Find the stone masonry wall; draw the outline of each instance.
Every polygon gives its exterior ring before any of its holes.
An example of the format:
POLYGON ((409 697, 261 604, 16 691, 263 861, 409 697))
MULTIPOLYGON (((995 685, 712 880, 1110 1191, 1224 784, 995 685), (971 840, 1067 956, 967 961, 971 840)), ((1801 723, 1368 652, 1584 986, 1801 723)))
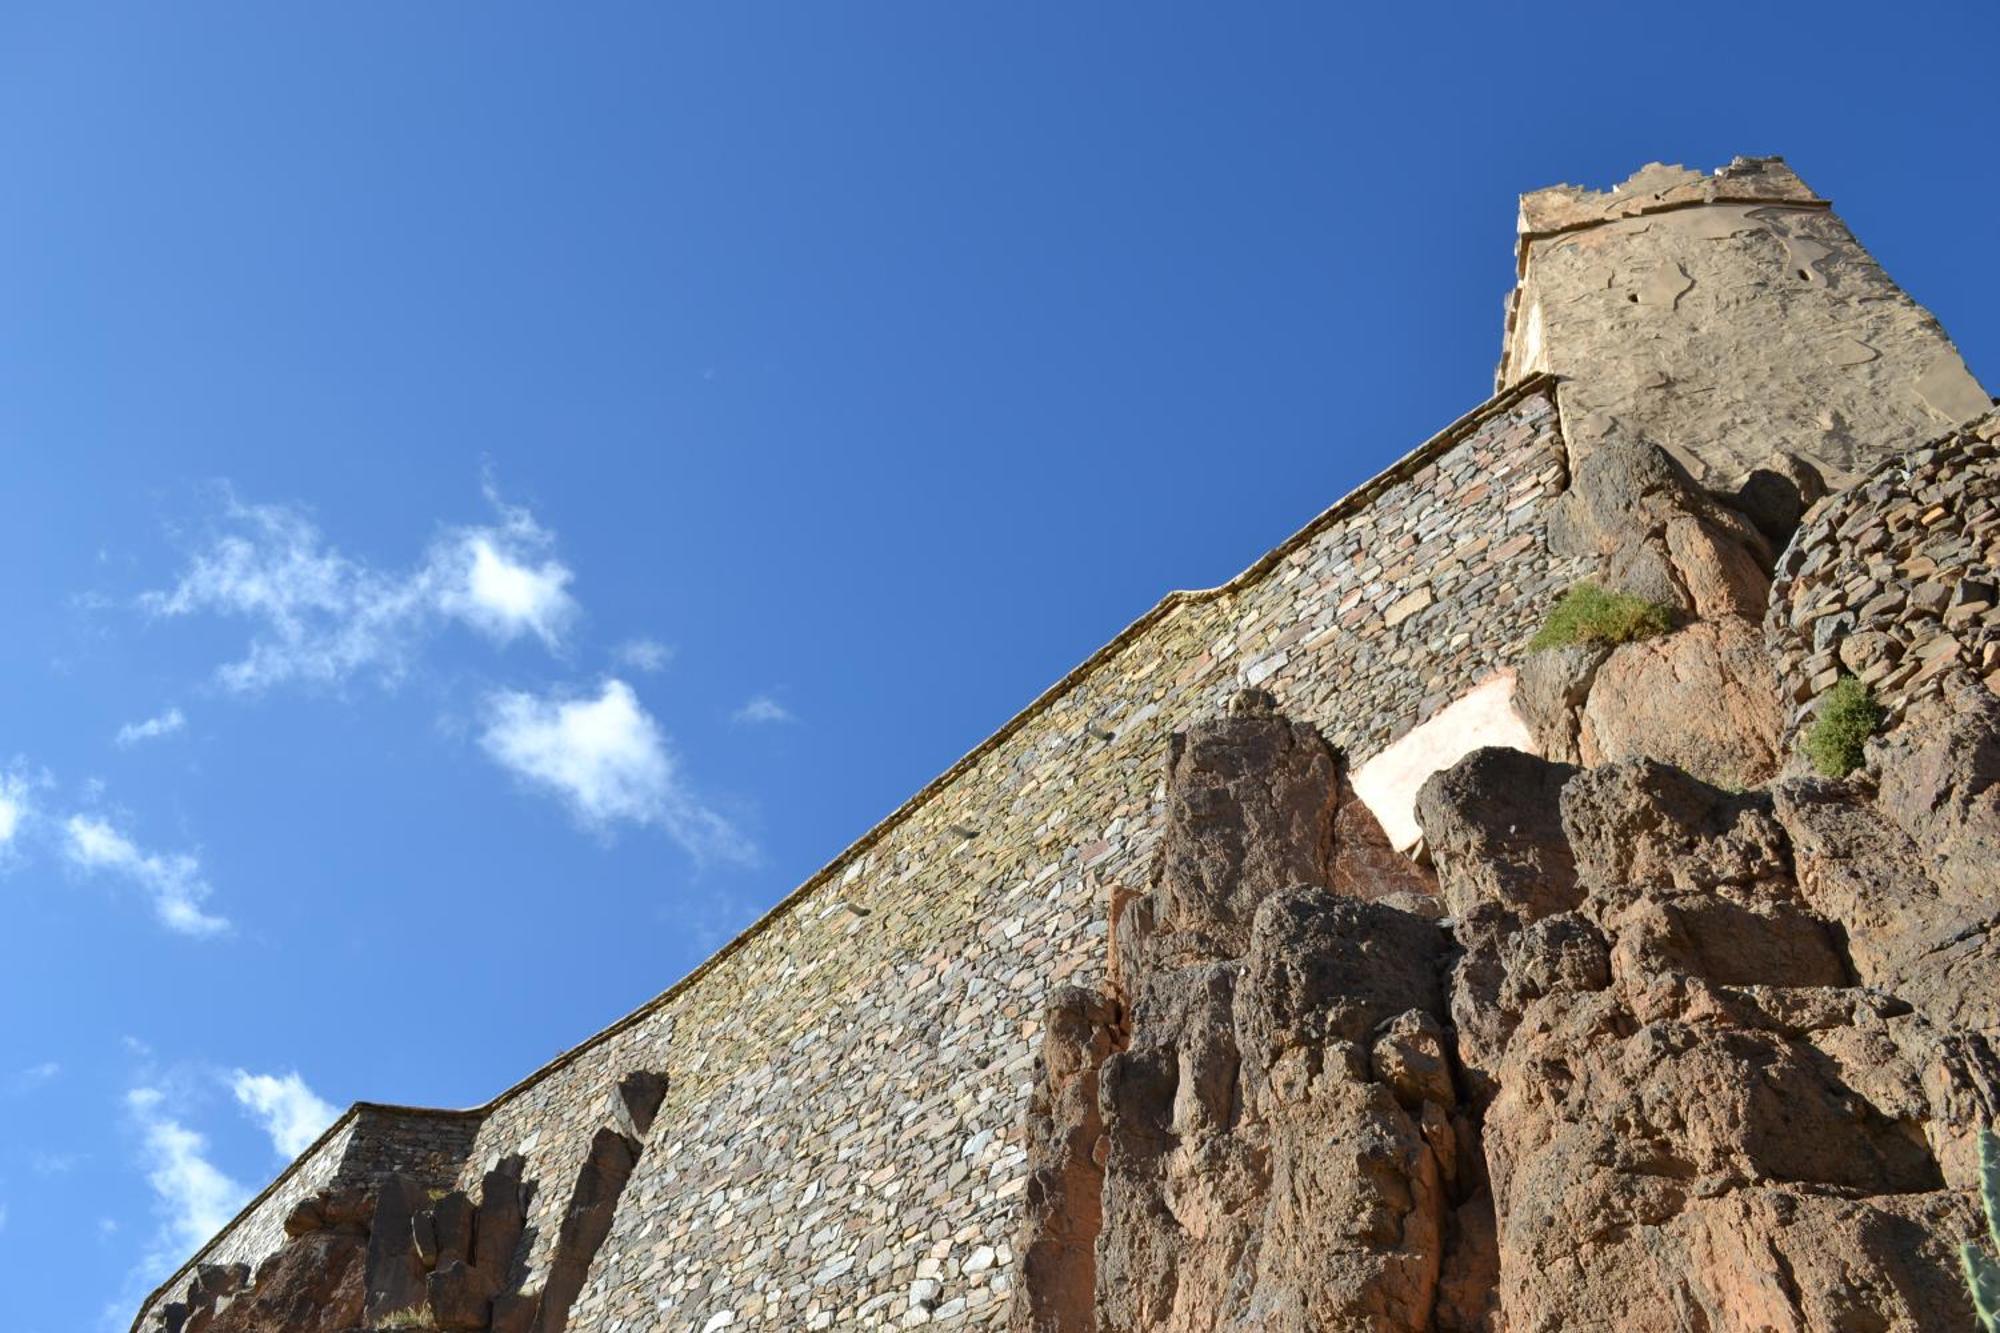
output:
POLYGON ((1537 378, 1515 386, 1397 464, 1222 589, 1172 595, 681 984, 488 1104, 457 1184, 466 1189, 504 1154, 521 1153, 534 1188, 526 1247, 528 1287, 544 1280, 568 1194, 592 1134, 613 1115, 617 1079, 638 1068, 666 1073, 669 1092, 568 1325, 580 1331, 877 1328, 933 1323, 983 1326, 1001 1317, 1025 1172, 1022 1130, 1042 1012, 1052 987, 1100 979, 1112 895, 1145 887, 1160 829, 1162 768, 1169 739, 1245 684, 1261 685, 1360 763, 1515 658, 1554 597, 1582 571, 1546 553, 1545 519, 1568 474, 1551 382, 1537 378))
POLYGON ((429 1187, 447 1187, 455 1181, 473 1146, 482 1116, 480 1112, 452 1112, 363 1104, 355 1108, 356 1122, 351 1144, 332 1183, 338 1185, 362 1184, 394 1171, 413 1176, 429 1187))
POLYGON ((2000 693, 2000 688, 2000 431, 1998 412, 1937 443, 1886 463, 1857 486, 1824 499, 1810 512, 1780 560, 1764 628, 1796 730, 1812 719, 1818 698, 1845 673, 1868 685, 1893 718, 1940 685, 1950 668, 1967 668, 2000 693))
MULTIPOLYGON (((1263 684, 1361 760, 1513 657, 1569 574, 1544 555, 1545 503, 1565 486, 1564 456, 1546 384, 1507 397, 1216 595, 1174 598, 1044 700, 1026 724, 983 751, 700 975, 577 1056, 494 1103, 467 1176, 508 1152, 525 1154, 531 1178, 566 1181, 625 1069, 661 1068, 671 1081, 655 1135, 621 1201, 613 1231, 571 1316, 573 1330, 879 1327, 997 1320, 1013 1270, 1010 1242, 1025 1181, 1022 1123, 1043 1006, 1052 986, 1099 979, 1111 894, 1145 885, 1159 831, 1162 762, 1169 738, 1245 683, 1263 684)), ((545 1268, 560 1199, 537 1197, 530 1282, 545 1268)))

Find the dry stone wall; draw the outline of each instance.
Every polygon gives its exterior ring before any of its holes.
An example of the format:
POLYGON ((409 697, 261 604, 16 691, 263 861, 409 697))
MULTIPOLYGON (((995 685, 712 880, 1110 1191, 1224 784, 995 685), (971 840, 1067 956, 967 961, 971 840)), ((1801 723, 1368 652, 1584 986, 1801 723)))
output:
POLYGON ((1812 720, 1819 698, 1844 674, 1867 684, 1894 720, 1914 701, 1937 691, 1953 669, 1969 670, 2000 693, 2000 414, 1994 414, 1933 445, 1884 464, 1861 484, 1817 504, 1780 559, 1764 630, 1786 696, 1793 708, 1794 730, 1812 720))
MULTIPOLYGON (((1055 987, 1101 980, 1112 897, 1145 886, 1161 828, 1168 740, 1246 685, 1261 685, 1359 763, 1513 661, 1552 600, 1582 566, 1547 553, 1546 520, 1568 477, 1552 384, 1538 378, 1511 388, 1384 473, 1225 587, 1167 599, 687 980, 474 1113, 438 1119, 428 1132, 447 1137, 477 1126, 455 1183, 468 1190, 506 1154, 521 1154, 534 1189, 523 1246, 523 1288, 546 1281, 571 1182, 630 1071, 664 1070, 670 1084, 651 1137, 568 1321, 575 1331, 877 1328, 998 1321, 1016 1270, 1011 1245, 1027 1175, 1023 1124, 1045 1005, 1055 987)), ((302 1167, 197 1259, 268 1254, 288 1203, 311 1193, 302 1167)), ((405 1122, 385 1121, 367 1143, 387 1161, 438 1150, 405 1122)))

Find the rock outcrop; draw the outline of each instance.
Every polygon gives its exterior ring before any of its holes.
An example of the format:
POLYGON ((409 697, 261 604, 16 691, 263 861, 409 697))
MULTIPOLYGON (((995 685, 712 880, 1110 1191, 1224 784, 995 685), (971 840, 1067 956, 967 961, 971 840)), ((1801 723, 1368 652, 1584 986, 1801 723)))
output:
MULTIPOLYGON (((1676 623, 1666 635, 1613 646, 1582 646, 1528 655, 1522 666, 1521 704, 1545 754, 1591 765, 1640 755, 1657 758, 1733 788, 1759 784, 1775 774, 1785 715, 1771 686, 1771 669, 1759 623, 1766 607, 1774 549, 1764 528, 1730 501, 1702 490, 1674 457, 1658 445, 1621 439, 1604 442, 1580 459, 1549 533, 1553 551, 1596 562, 1599 583, 1669 609, 1676 623)), ((1759 492, 1767 523, 1782 528, 1782 512, 1804 503, 1796 479, 1768 469, 1759 492)))
POLYGON ((2000 698, 1963 676, 1871 745, 1869 768, 1846 781, 1794 777, 1768 790, 1728 791, 1654 758, 1624 758, 1585 768, 1509 750, 1479 750, 1425 785, 1417 809, 1436 868, 1436 894, 1333 892, 1339 758, 1254 692, 1176 742, 1169 770, 1167 833, 1152 890, 1125 910, 1117 946, 1122 995, 1067 989, 1052 1006, 1031 1122, 1029 1207, 1013 1327, 1038 1333, 1243 1330, 1604 1330, 1914 1330, 1970 1327, 1954 1248, 1977 1230, 1975 1133, 2000 1110, 2000 903, 2000 698))
POLYGON ((1441 978, 1446 941, 1427 880, 1394 870, 1380 883, 1365 872, 1378 853, 1370 836, 1342 858, 1340 762, 1313 730, 1277 715, 1268 696, 1252 691, 1176 742, 1170 764, 1168 828, 1152 890, 1123 913, 1118 945, 1124 1000, 1069 989, 1051 1007, 1031 1140, 1030 1210, 1016 1325, 1043 1333, 1100 1328, 1177 1330, 1426 1327, 1436 1303, 1462 1168, 1441 978))

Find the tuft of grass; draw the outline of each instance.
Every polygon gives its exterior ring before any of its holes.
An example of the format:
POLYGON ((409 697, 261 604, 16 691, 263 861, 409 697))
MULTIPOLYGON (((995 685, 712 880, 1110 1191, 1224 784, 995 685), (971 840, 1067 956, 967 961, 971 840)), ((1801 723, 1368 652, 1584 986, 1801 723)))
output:
POLYGON ((405 1309, 391 1314, 382 1320, 377 1327, 382 1330, 421 1329, 434 1329, 435 1325, 427 1309, 405 1309))
POLYGON ((1805 739, 1805 750, 1816 771, 1827 777, 1843 778, 1862 764, 1865 743, 1883 721, 1885 714, 1866 686, 1852 676, 1842 676, 1826 693, 1818 715, 1805 739))
POLYGON ((1552 608, 1545 623, 1529 643, 1530 650, 1548 650, 1583 644, 1617 645, 1662 634, 1672 628, 1673 611, 1667 607, 1627 593, 1610 591, 1586 580, 1569 588, 1552 608))

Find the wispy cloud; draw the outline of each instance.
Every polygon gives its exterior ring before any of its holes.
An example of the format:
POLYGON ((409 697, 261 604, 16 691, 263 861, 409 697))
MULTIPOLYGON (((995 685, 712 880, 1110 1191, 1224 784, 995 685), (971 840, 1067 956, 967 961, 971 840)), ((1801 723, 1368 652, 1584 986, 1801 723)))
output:
POLYGON ((491 758, 530 784, 560 796, 584 826, 601 830, 620 822, 659 826, 697 858, 751 859, 753 850, 731 824, 696 798, 685 782, 660 728, 625 681, 609 678, 595 697, 538 696, 518 691, 496 691, 487 701, 487 725, 480 742, 491 758))
POLYGON ((795 716, 772 696, 760 694, 751 698, 732 714, 732 720, 739 723, 756 724, 787 723, 796 721, 795 716))
POLYGON ((143 741, 160 738, 181 731, 185 726, 185 717, 177 707, 170 707, 162 713, 138 723, 129 723, 122 726, 116 734, 115 741, 119 747, 130 747, 143 741))
POLYGON ((617 664, 634 670, 651 673, 660 671, 672 660, 673 648, 650 638, 640 637, 620 643, 612 652, 612 658, 617 664))
POLYGON ((30 813, 30 784, 25 777, 17 773, 0 773, 0 864, 4 864, 15 845, 15 841, 30 813))
POLYGON ((335 686, 365 671, 390 684, 407 674, 423 639, 441 624, 456 621, 503 645, 527 635, 554 649, 579 611, 567 588, 574 576, 553 554, 554 537, 524 508, 503 503, 489 485, 485 492, 497 515, 494 524, 445 528, 413 571, 389 572, 348 556, 329 543, 305 511, 283 504, 245 504, 226 491, 219 533, 195 555, 172 588, 142 594, 138 604, 154 616, 170 618, 205 613, 239 617, 253 624, 246 655, 217 669, 217 679, 229 690, 250 693, 288 682, 335 686))
POLYGON ((19 1070, 5 1081, 6 1090, 13 1095, 23 1095, 42 1087, 59 1077, 63 1068, 58 1062, 51 1060, 31 1065, 19 1070))
POLYGON ((281 1076, 253 1074, 238 1068, 230 1077, 230 1087, 238 1103, 261 1124, 279 1155, 287 1159, 294 1158, 308 1146, 338 1117, 338 1110, 313 1092, 296 1071, 281 1076))
POLYGON ((154 1276, 162 1275, 226 1224, 248 1199, 250 1192, 209 1161, 207 1140, 169 1113, 162 1090, 143 1085, 126 1093, 125 1105, 141 1133, 141 1150, 160 1225, 144 1262, 154 1276))
POLYGON ((171 930, 193 936, 209 936, 228 928, 226 919, 203 912, 201 904, 212 892, 202 874, 198 859, 185 853, 162 853, 145 852, 103 818, 78 813, 64 821, 65 853, 70 863, 86 871, 111 873, 132 881, 150 895, 156 917, 171 930))

